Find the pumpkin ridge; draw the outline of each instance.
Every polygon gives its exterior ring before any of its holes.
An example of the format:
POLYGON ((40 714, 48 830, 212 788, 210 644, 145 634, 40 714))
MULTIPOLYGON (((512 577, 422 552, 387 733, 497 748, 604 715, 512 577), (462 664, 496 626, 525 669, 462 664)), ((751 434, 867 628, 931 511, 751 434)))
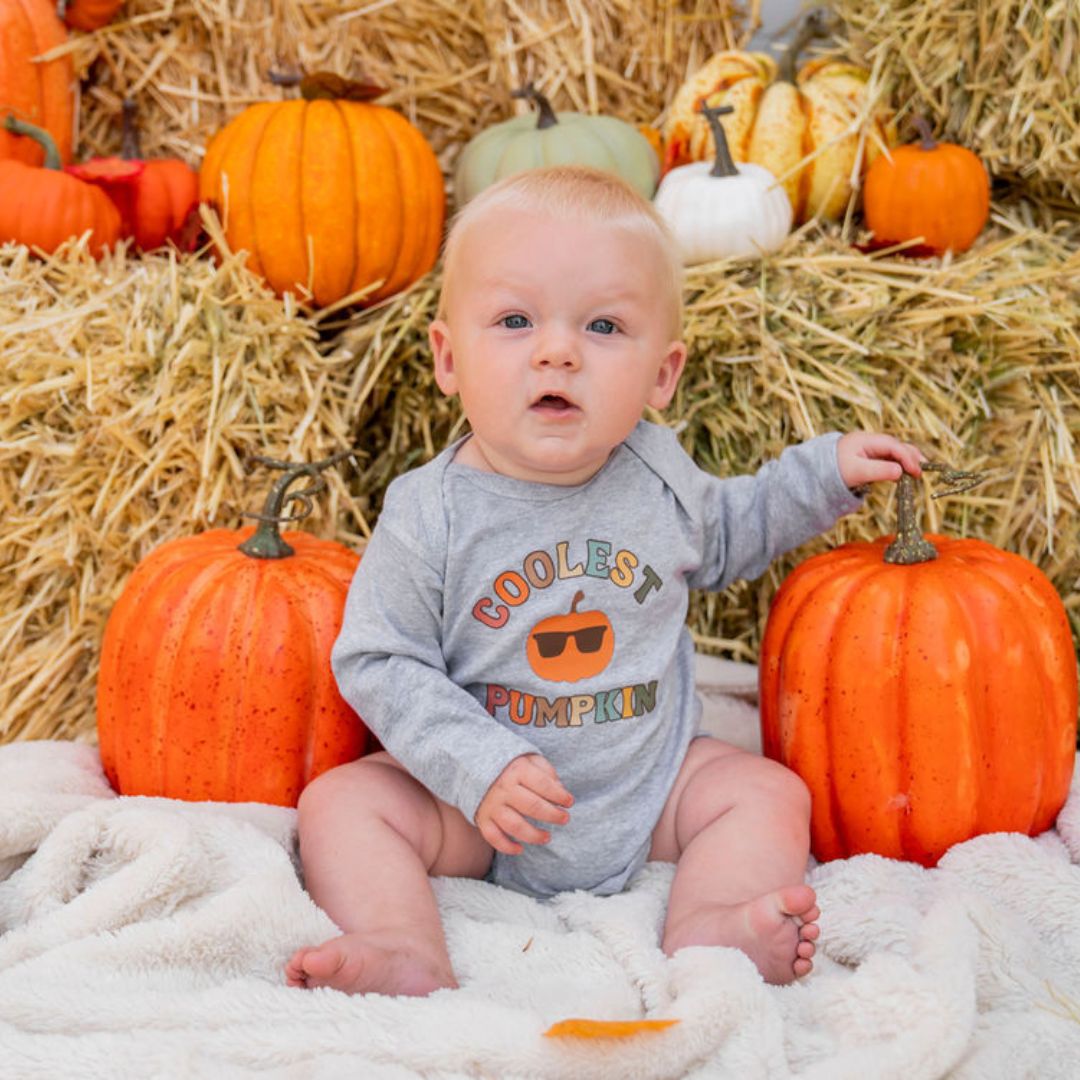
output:
MULTIPOLYGON (((856 566, 845 572, 833 564, 830 573, 844 573, 844 589, 835 594, 836 612, 829 625, 823 650, 824 668, 822 683, 823 732, 825 740, 824 757, 827 764, 826 775, 823 779, 829 796, 830 832, 836 838, 841 850, 849 850, 852 842, 845 823, 845 816, 840 800, 841 785, 836 779, 848 765, 840 759, 839 746, 845 740, 837 738, 834 717, 839 705, 835 693, 835 684, 843 679, 843 674, 836 678, 836 669, 842 661, 836 648, 837 639, 847 639, 845 623, 856 616, 850 600, 859 592, 869 592, 871 579, 882 576, 886 569, 884 564, 870 563, 861 567, 856 566)), ((819 583, 818 588, 827 587, 837 579, 831 577, 819 583)), ((807 596, 807 602, 814 598, 812 594, 807 596)))
MULTIPOLYGON (((395 254, 383 286, 378 289, 375 295, 380 299, 395 292, 395 283, 402 271, 402 257, 408 226, 405 216, 407 208, 403 207, 398 194, 394 205, 394 216, 398 223, 397 240, 393 247, 395 254)), ((382 108, 376 106, 372 118, 390 152, 389 159, 393 175, 393 189, 396 194, 401 192, 403 178, 402 153, 384 117, 382 108)))
MULTIPOLYGON (((310 697, 308 714, 315 712, 315 706, 326 697, 326 691, 331 688, 336 691, 336 681, 329 663, 322 665, 316 660, 322 654, 315 624, 322 619, 324 608, 315 602, 316 592, 304 586, 295 566, 292 573, 275 575, 274 585, 289 597, 291 611, 303 611, 304 617, 300 619, 301 631, 306 639, 304 649, 304 664, 309 672, 318 672, 317 683, 309 683, 310 697)), ((313 766, 316 760, 316 743, 324 734, 323 718, 303 725, 303 753, 299 784, 302 789, 306 778, 314 776, 313 766)), ((325 576, 322 567, 314 560, 304 560, 303 574, 318 578, 325 576)), ((338 634, 335 630, 330 636, 332 645, 338 634)), ((295 631, 290 637, 290 644, 296 643, 295 631)), ((335 577, 333 584, 339 584, 335 577)))
MULTIPOLYGON (((949 762, 955 770, 951 783, 940 785, 948 804, 935 808, 935 816, 943 816, 952 823, 961 822, 960 835, 975 835, 978 822, 987 820, 987 811, 998 798, 998 793, 989 791, 979 775, 979 765, 985 752, 1001 753, 1004 747, 983 745, 981 735, 993 705, 987 684, 979 678, 980 657, 976 652, 964 673, 962 686, 958 687, 956 697, 969 703, 964 729, 954 729, 949 762), (967 755, 967 763, 959 760, 960 751, 967 755)), ((938 550, 938 558, 924 566, 923 575, 926 583, 954 614, 940 624, 947 640, 966 643, 979 642, 981 622, 977 608, 979 599, 973 594, 978 585, 964 565, 959 565, 946 540, 935 536, 931 541, 938 550), (966 579, 962 587, 956 587, 958 575, 966 579), (954 632, 958 623, 962 632, 954 632)))
POLYGON ((354 284, 358 269, 358 261, 359 205, 355 196, 357 181, 357 163, 350 129, 343 102, 339 99, 333 99, 333 104, 344 131, 344 137, 348 158, 348 173, 353 194, 352 202, 353 226, 349 236, 350 267, 347 275, 342 275, 347 282, 345 296, 354 290, 354 284))
MULTIPOLYGON (((920 567, 926 564, 901 567, 895 577, 898 582, 899 602, 895 636, 898 641, 904 641, 910 631, 912 604, 912 591, 920 575, 920 567)), ((897 691, 894 698, 898 712, 903 716, 912 712, 912 680, 906 650, 898 649, 897 691)), ((909 802, 906 813, 899 820, 899 835, 901 858, 920 862, 916 839, 913 834, 913 815, 909 802)), ((900 722, 896 728, 898 735, 897 757, 901 776, 909 777, 913 766, 911 748, 907 735, 907 726, 900 722)))
POLYGON ((407 123, 398 124, 397 113, 387 112, 386 119, 399 129, 402 146, 402 158, 410 162, 409 167, 414 174, 413 189, 419 194, 414 207, 402 205, 401 211, 407 234, 411 234, 412 257, 405 269, 405 281, 416 281, 426 272, 425 265, 429 247, 428 235, 432 230, 432 207, 429 197, 431 190, 423 181, 425 140, 419 130, 407 123))
MULTIPOLYGON (((1042 718, 1040 755, 1035 757, 1039 766, 1037 796, 1031 817, 1025 828, 1030 832, 1033 826, 1042 831, 1050 826, 1068 791, 1070 777, 1048 777, 1045 767, 1048 753, 1053 758, 1055 736, 1060 716, 1074 716, 1076 712, 1075 678, 1072 699, 1058 705, 1062 687, 1055 685, 1051 672, 1057 669, 1054 655, 1048 656, 1043 642, 1055 636, 1053 629, 1043 637, 1034 632, 1061 618, 1058 609, 1045 604, 1046 599, 1057 600, 1057 593, 1047 597, 1047 590, 1052 588, 1044 578, 1034 574, 1012 553, 995 549, 988 552, 976 548, 973 568, 983 580, 991 581, 1004 598, 1007 606, 1014 614, 1014 624, 1022 627, 1027 645, 1027 654, 1038 677, 1042 718), (1030 586, 1039 595, 1037 600, 1017 588, 1014 566, 1028 575, 1030 586)), ((1067 652, 1071 659, 1074 655, 1071 631, 1066 621, 1059 631, 1061 640, 1068 642, 1067 652)), ((1063 727, 1071 746, 1075 741, 1075 730, 1068 721, 1063 727)), ((1050 640, 1051 654, 1056 654, 1055 642, 1050 640)))
MULTIPOLYGON (((813 177, 818 161, 816 155, 806 162, 797 175, 798 204, 795 213, 796 220, 802 221, 808 208, 813 177)), ((801 155, 804 160, 811 156, 815 150, 812 127, 814 116, 814 107, 806 94, 798 93, 796 99, 803 117, 803 127, 801 141, 801 155)))
POLYGON ((259 246, 259 241, 253 213, 249 205, 245 208, 243 226, 237 226, 236 218, 250 201, 250 192, 257 172, 258 160, 266 129, 273 115, 274 105, 270 103, 260 103, 234 119, 221 133, 228 141, 224 144, 218 165, 218 176, 215 186, 224 204, 221 209, 226 211, 228 221, 227 232, 233 236, 240 227, 247 233, 247 241, 235 246, 248 250, 248 267, 253 273, 266 278, 259 246), (246 166, 245 175, 230 175, 227 164, 234 153, 246 166), (230 182, 227 199, 222 182, 225 178, 230 182))
POLYGON ((308 295, 314 297, 315 283, 315 268, 314 261, 319 255, 314 250, 307 229, 307 217, 304 199, 304 158, 313 103, 305 100, 299 119, 299 151, 293 159, 292 163, 296 176, 296 210, 298 235, 301 239, 306 270, 306 276, 302 284, 308 295))
MULTIPOLYGON (((839 579, 832 553, 827 553, 816 564, 812 559, 803 565, 817 571, 797 589, 797 601, 786 613, 786 620, 778 647, 768 649, 769 655, 779 656, 778 683, 781 688, 791 685, 784 669, 791 664, 793 648, 807 649, 801 632, 795 636, 804 613, 828 599, 830 606, 834 601, 830 589, 842 584, 843 592, 836 595, 845 598, 876 570, 876 566, 856 567, 864 570, 853 583, 839 579)), ((826 828, 831 839, 842 835, 842 817, 838 793, 828 780, 838 767, 834 743, 828 722, 822 725, 825 745, 810 747, 814 761, 825 761, 825 769, 812 762, 808 769, 800 768, 800 759, 806 751, 801 737, 808 729, 808 725, 785 726, 781 715, 775 717, 779 745, 786 748, 791 766, 803 775, 811 790, 812 797, 823 810, 827 807, 827 819, 825 825, 818 824, 815 831, 819 833, 826 828)), ((824 634, 829 642, 835 639, 835 619, 814 638, 819 641, 824 634)), ((827 683, 829 676, 827 668, 819 669, 819 681, 827 683)), ((826 647, 820 650, 826 658, 831 654, 826 647)), ((778 700, 776 696, 767 694, 766 701, 778 700)))
MULTIPOLYGON (((263 673, 255 666, 259 656, 259 649, 247 649, 247 666, 242 670, 229 666, 227 678, 219 691, 221 705, 216 718, 219 723, 228 718, 228 729, 220 732, 222 751, 213 760, 218 769, 216 781, 210 784, 228 793, 230 800, 238 787, 238 776, 248 760, 241 742, 241 730, 235 721, 252 716, 251 700, 263 681, 263 673)), ((241 554, 242 563, 239 569, 234 565, 221 564, 223 571, 228 565, 228 571, 215 576, 211 599, 216 599, 219 591, 227 596, 233 617, 224 629, 220 652, 226 656, 244 656, 243 643, 251 640, 261 621, 261 593, 276 566, 241 554)))
MULTIPOLYGON (((152 617, 154 600, 170 610, 170 618, 154 644, 153 685, 172 686, 172 674, 182 655, 182 637, 189 621, 191 609, 219 576, 220 568, 208 557, 201 566, 197 557, 174 560, 175 553, 166 547, 163 558, 146 566, 151 570, 132 592, 123 611, 125 619, 114 627, 120 643, 110 669, 115 669, 117 679, 127 667, 134 671, 139 667, 134 661, 124 662, 131 652, 124 645, 132 636, 125 632, 131 620, 157 627, 160 623, 152 617), (161 644, 173 642, 175 649, 163 648, 161 644)), ((125 699, 125 706, 140 706, 149 712, 148 737, 151 745, 169 745, 167 702, 160 698, 139 702, 126 684, 118 696, 125 699)), ((155 789, 163 791, 168 771, 166 754, 154 759, 153 755, 146 754, 135 771, 129 793, 142 794, 155 789), (157 774, 149 778, 145 770, 153 766, 157 774)), ((135 760, 136 746, 128 745, 128 764, 135 760)))

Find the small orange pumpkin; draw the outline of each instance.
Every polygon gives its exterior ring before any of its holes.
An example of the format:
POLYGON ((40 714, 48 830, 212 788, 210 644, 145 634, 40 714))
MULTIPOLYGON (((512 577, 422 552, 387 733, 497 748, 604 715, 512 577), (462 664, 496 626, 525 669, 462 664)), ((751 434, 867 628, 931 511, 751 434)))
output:
POLYGON ((209 145, 200 172, 200 198, 213 204, 222 220, 230 248, 249 252, 248 267, 264 277, 279 296, 289 292, 306 298, 309 289, 315 307, 326 306, 371 286, 362 302, 370 304, 398 292, 432 269, 438 255, 445 209, 444 181, 436 156, 420 131, 396 111, 370 103, 382 90, 322 73, 301 80, 301 100, 259 103, 243 111, 216 134, 209 145))
MULTIPOLYGON (((53 0, 0 0, 0 118, 10 112, 21 120, 47 130, 53 139, 63 162, 69 161, 72 153, 76 82, 71 54, 67 53, 44 63, 36 59, 68 42, 68 34, 57 14, 53 0)), ((29 165, 40 165, 46 156, 38 141, 0 128, 0 159, 13 159, 29 165)))
POLYGON ((529 633, 526 643, 527 659, 534 672, 544 680, 573 682, 599 674, 608 666, 614 651, 614 633, 609 618, 599 610, 578 611, 578 605, 584 598, 584 592, 578 589, 573 599, 569 613, 549 617, 538 622, 529 633))
POLYGON ((65 24, 71 28, 86 32, 91 32, 109 24, 123 5, 124 0, 58 0, 57 8, 65 24))
POLYGON ((822 861, 868 852, 933 866, 949 847, 983 832, 1006 831, 1037 834, 1051 827, 1067 796, 1074 765, 1077 722, 1077 661, 1065 607, 1051 582, 1030 561, 979 540, 922 535, 917 525, 911 477, 904 475, 899 486, 900 523, 897 540, 850 543, 802 563, 785 579, 771 606, 760 654, 760 703, 764 753, 798 772, 812 793, 812 852, 822 861))
POLYGON ((67 172, 102 188, 117 207, 121 215, 122 235, 132 237, 139 251, 152 251, 171 241, 182 250, 193 250, 197 229, 192 227, 191 219, 198 207, 198 173, 184 162, 175 158, 143 159, 138 130, 134 122, 135 102, 126 99, 123 104, 124 133, 121 158, 94 158, 87 162, 66 167, 67 172), (134 163, 140 166, 136 172, 131 167, 134 163))
POLYGON ((306 783, 327 769, 362 755, 368 735, 360 719, 340 696, 330 666, 330 650, 341 626, 345 597, 359 558, 345 546, 301 532, 278 532, 285 499, 306 500, 323 482, 317 473, 346 454, 322 462, 293 468, 259 459, 287 471, 270 492, 258 528, 218 529, 162 544, 137 566, 107 620, 102 647, 97 697, 97 726, 102 762, 108 779, 121 794, 163 796, 187 800, 254 801, 293 806, 306 783), (289 495, 285 489, 301 476, 319 477, 315 485, 289 495))
POLYGON ((44 167, 31 166, 15 159, 0 159, 0 243, 11 241, 50 253, 68 240, 90 231, 90 251, 98 258, 118 241, 120 234, 120 215, 103 191, 62 171, 60 155, 53 139, 45 130, 18 120, 8 114, 1 127, 11 133, 30 137, 42 147, 45 158, 44 167))
POLYGON ((920 143, 895 148, 875 160, 866 176, 863 197, 865 224, 873 231, 876 247, 920 238, 930 254, 942 255, 947 251, 962 252, 971 247, 989 218, 990 186, 987 170, 979 158, 967 148, 946 142, 936 142, 924 118, 915 117, 921 136, 920 143))

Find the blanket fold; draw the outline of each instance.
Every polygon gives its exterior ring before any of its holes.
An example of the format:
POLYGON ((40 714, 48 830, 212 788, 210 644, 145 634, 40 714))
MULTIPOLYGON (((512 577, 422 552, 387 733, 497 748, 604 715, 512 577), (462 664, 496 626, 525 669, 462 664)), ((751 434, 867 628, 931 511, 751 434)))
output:
MULTIPOLYGON (((786 989, 766 986, 746 956, 731 949, 689 948, 668 959, 658 946, 673 867, 649 863, 620 896, 565 893, 543 903, 475 880, 437 879, 435 886, 461 988, 418 999, 288 989, 281 970, 292 949, 338 932, 303 890, 295 856, 295 810, 116 796, 105 781, 95 747, 42 741, 0 747, 0 1075, 18 1080, 58 1077, 271 1077, 381 1080, 715 1078, 929 1078, 1062 1080, 1080 1075, 1080 791, 1076 786, 1053 831, 1036 838, 1007 834, 981 836, 951 849, 934 870, 869 855, 809 867, 822 911, 820 948, 812 976, 786 989), (573 1016, 598 1019, 675 1018, 675 1027, 619 1041, 544 1038, 551 1023, 573 1016)), ((752 668, 700 667, 710 730, 751 749, 757 745, 752 668)))

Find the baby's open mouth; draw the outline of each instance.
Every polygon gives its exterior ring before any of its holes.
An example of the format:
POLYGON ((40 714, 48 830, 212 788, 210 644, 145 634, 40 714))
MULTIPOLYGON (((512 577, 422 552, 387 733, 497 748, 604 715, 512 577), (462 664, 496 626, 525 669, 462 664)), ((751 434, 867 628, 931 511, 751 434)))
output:
POLYGON ((533 403, 533 407, 548 410, 561 412, 577 408, 569 399, 559 394, 549 393, 541 396, 533 403))

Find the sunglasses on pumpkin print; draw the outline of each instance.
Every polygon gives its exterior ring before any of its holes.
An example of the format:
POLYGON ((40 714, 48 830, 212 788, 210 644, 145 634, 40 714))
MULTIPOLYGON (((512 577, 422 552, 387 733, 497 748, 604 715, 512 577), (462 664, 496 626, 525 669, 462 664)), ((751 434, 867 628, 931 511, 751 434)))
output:
POLYGON ((602 646, 607 626, 594 626, 571 631, 546 631, 532 634, 541 658, 548 659, 558 657, 564 652, 568 639, 573 636, 578 652, 583 654, 596 653, 602 646))

